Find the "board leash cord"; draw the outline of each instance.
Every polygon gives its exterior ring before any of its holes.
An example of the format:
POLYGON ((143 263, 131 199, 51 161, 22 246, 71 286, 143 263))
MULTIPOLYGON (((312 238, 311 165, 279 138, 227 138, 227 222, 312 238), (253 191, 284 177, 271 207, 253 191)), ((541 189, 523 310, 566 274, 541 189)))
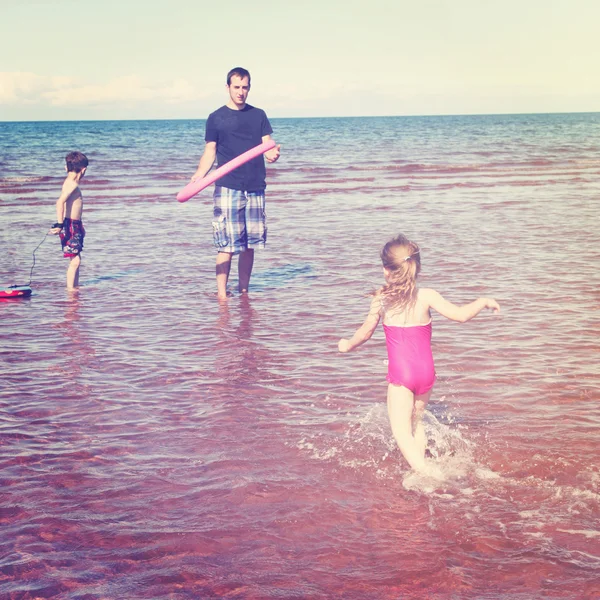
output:
POLYGON ((34 250, 32 254, 33 262, 30 270, 30 274, 29 283, 26 285, 30 286, 32 282, 32 276, 36 261, 35 256, 36 251, 39 249, 46 239, 49 234, 47 233, 46 233, 42 240, 34 250))
POLYGON ((32 256, 32 264, 30 272, 29 282, 25 285, 19 285, 17 284, 9 286, 5 288, 5 293, 0 293, 0 297, 7 298, 29 296, 32 291, 30 287, 32 282, 33 272, 36 262, 35 254, 44 242, 49 234, 47 232, 41 241, 33 251, 32 256))

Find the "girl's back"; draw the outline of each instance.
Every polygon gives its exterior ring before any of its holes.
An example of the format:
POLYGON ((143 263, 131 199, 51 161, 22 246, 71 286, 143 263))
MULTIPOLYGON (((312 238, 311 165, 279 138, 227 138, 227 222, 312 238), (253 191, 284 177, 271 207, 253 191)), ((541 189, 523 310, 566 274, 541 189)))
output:
POLYGON ((391 326, 406 327, 422 325, 428 325, 431 321, 430 305, 427 300, 429 290, 425 289, 417 291, 416 301, 414 305, 399 309, 394 307, 386 309, 384 300, 381 304, 381 313, 384 326, 391 326))

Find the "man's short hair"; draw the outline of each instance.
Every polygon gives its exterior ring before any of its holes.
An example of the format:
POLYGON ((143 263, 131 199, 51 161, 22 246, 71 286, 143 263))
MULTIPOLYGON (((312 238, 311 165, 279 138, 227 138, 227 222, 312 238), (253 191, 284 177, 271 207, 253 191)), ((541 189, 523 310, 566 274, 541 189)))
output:
POLYGON ((227 85, 229 86, 231 83, 231 79, 233 76, 237 76, 241 79, 247 76, 249 85, 251 80, 249 71, 241 67, 235 67, 228 72, 227 77, 227 85))
POLYGON ((83 153, 76 151, 67 154, 66 159, 67 171, 79 173, 82 169, 88 166, 89 162, 87 157, 83 153))

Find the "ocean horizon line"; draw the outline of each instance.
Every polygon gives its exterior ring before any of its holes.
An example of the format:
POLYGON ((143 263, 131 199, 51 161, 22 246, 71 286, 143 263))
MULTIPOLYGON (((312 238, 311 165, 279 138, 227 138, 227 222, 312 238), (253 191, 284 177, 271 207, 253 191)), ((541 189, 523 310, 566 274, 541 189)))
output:
MULTIPOLYGON (((560 111, 558 112, 525 112, 503 113, 464 113, 397 115, 352 115, 302 116, 268 117, 272 121, 292 120, 337 119, 404 119, 475 117, 506 117, 529 116, 576 115, 591 115, 600 114, 600 111, 560 111)), ((205 121, 207 118, 191 117, 178 117, 176 118, 116 118, 112 119, 104 118, 76 119, 43 119, 21 120, 0 120, 0 124, 47 123, 68 123, 91 122, 163 122, 186 121, 205 121)))

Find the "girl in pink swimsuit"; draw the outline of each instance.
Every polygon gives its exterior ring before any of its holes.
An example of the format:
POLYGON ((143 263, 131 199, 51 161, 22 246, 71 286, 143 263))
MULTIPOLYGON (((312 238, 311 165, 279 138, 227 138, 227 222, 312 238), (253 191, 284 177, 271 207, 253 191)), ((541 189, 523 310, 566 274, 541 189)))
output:
POLYGON ((432 289, 417 287, 417 277, 420 271, 420 248, 402 234, 384 245, 381 254, 385 284, 374 293, 369 313, 363 324, 350 339, 340 339, 338 346, 339 352, 348 352, 369 340, 382 318, 388 354, 388 386, 387 403, 392 432, 404 457, 414 470, 434 474, 435 470, 426 465, 425 454, 427 443, 422 418, 436 378, 431 347, 431 334, 432 330, 431 309, 451 320, 465 322, 473 318, 487 307, 497 313, 500 309, 497 302, 490 298, 481 298, 463 306, 458 306, 446 300, 437 292, 432 289))

